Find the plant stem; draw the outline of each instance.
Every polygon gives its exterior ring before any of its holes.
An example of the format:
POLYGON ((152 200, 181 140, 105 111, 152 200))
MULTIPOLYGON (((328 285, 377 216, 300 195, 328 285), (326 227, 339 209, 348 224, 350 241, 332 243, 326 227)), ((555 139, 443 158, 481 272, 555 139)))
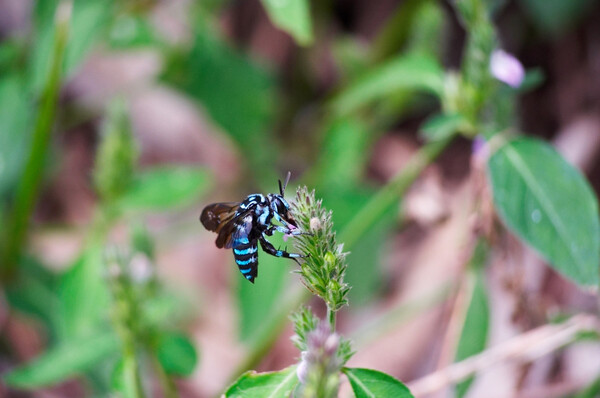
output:
POLYGON ((56 106, 60 87, 62 66, 68 37, 68 31, 72 2, 61 2, 57 8, 55 20, 56 28, 50 72, 44 86, 38 116, 35 122, 30 153, 21 179, 17 187, 14 199, 14 204, 8 222, 6 242, 3 265, 0 278, 4 281, 13 275, 27 233, 30 216, 33 210, 38 193, 44 167, 44 163, 53 125, 55 120, 56 106))
POLYGON ((335 332, 336 328, 336 312, 334 311, 328 306, 327 309, 327 316, 331 331, 334 332, 335 332))
POLYGON ((407 190, 421 173, 442 151, 448 145, 452 137, 438 141, 434 141, 426 144, 413 156, 405 167, 397 173, 391 181, 377 192, 369 201, 350 221, 341 232, 340 237, 340 241, 344 243, 344 248, 347 250, 354 246, 358 241, 385 213, 407 190))
POLYGON ((123 362, 124 360, 124 395, 128 397, 137 398, 144 398, 145 396, 141 385, 141 381, 139 375, 139 364, 135 355, 135 351, 131 351, 131 347, 126 347, 123 362))

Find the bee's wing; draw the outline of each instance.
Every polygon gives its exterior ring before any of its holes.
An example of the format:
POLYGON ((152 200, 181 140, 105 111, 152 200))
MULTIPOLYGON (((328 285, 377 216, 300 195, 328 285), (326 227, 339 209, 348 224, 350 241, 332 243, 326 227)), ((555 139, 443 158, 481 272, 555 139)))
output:
POLYGON ((236 202, 224 202, 222 203, 214 203, 209 205, 204 208, 200 217, 200 221, 207 230, 219 233, 234 217, 240 203, 236 202))
POLYGON ((233 248, 237 247, 241 245, 246 245, 250 243, 250 235, 253 225, 253 220, 252 209, 250 209, 236 217, 226 225, 219 235, 216 242, 218 247, 233 248), (227 228, 227 233, 225 233, 225 228, 227 228))

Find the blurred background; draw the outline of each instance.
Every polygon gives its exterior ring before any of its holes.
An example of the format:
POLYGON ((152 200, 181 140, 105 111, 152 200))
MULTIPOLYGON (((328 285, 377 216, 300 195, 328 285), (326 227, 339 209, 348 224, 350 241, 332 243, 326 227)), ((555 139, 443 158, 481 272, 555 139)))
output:
MULTIPOLYGON (((289 340, 293 330, 285 315, 294 309, 302 285, 293 262, 260 254, 259 276, 254 285, 246 282, 236 268, 231 251, 216 249, 213 235, 197 221, 203 206, 213 202, 240 201, 252 192, 278 192, 277 180, 293 172, 285 197, 293 199, 297 185, 308 185, 332 212, 340 241, 351 240, 347 281, 352 287, 349 304, 339 316, 339 331, 354 340, 356 352, 349 365, 380 369, 408 383, 453 363, 457 338, 456 313, 461 307, 460 289, 479 218, 474 216, 474 202, 486 208, 484 169, 472 158, 471 141, 457 137, 384 216, 359 233, 343 230, 371 196, 402 169, 423 144, 421 125, 441 108, 433 94, 410 87, 379 95, 371 93, 386 83, 396 58, 415 56, 414 73, 429 66, 418 57, 438 60, 445 70, 460 70, 466 35, 450 0, 311 1, 308 23, 300 11, 297 26, 283 30, 268 0, 78 0, 62 16, 55 0, 0 0, 0 225, 2 229, 2 294, 0 298, 0 374, 49 354, 45 360, 0 389, 0 395, 19 397, 64 397, 107 396, 116 389, 114 376, 128 359, 102 330, 115 329, 123 342, 137 335, 130 330, 151 330, 148 340, 183 397, 217 397, 244 369, 277 370, 296 362, 300 354, 289 340), (88 346, 102 347, 71 363, 66 352, 88 346), (71 14, 65 50, 60 49, 61 25, 71 14), (120 325, 140 324, 120 332, 120 325)), ((600 1, 496 0, 493 17, 500 46, 517 57, 530 72, 529 86, 515 100, 515 130, 551 141, 566 158, 585 173, 597 192, 600 182, 600 1)), ((473 341, 490 346, 546 323, 550 317, 594 310, 597 299, 549 269, 538 256, 505 231, 499 229, 487 266, 483 299, 489 304, 476 315, 473 341)), ((467 394, 473 397, 562 397, 582 391, 600 377, 600 345, 584 341, 529 361, 502 361, 479 371, 467 394)), ((422 396, 454 396, 453 382, 434 391, 415 383, 422 396)), ((142 376, 142 385, 155 396, 161 396, 159 377, 142 376)), ((142 374, 153 374, 147 357, 139 363, 142 374)), ((307 302, 323 317, 321 302, 307 302)))

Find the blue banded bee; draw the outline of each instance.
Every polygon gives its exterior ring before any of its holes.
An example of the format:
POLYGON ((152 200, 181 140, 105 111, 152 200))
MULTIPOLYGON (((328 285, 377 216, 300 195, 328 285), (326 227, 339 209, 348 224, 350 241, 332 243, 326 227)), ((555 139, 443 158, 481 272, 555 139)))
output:
POLYGON ((290 205, 284 198, 284 192, 290 177, 289 172, 284 184, 279 180, 279 194, 252 194, 246 197, 241 203, 235 202, 214 203, 205 207, 201 213, 200 221, 206 229, 217 233, 216 246, 220 248, 232 248, 235 260, 242 275, 249 281, 253 283, 258 274, 258 249, 257 245, 259 241, 263 251, 274 256, 296 259, 305 256, 295 253, 290 253, 284 250, 277 249, 265 238, 277 231, 289 235, 298 235, 302 234, 290 212, 290 205), (274 218, 280 225, 275 225, 272 222, 274 218))

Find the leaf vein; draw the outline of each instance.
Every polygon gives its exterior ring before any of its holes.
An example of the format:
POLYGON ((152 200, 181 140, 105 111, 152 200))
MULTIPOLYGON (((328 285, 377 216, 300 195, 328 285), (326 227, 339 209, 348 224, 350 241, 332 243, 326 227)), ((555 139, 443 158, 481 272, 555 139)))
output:
POLYGON ((536 181, 535 177, 526 163, 514 148, 506 147, 505 150, 509 158, 521 172, 523 177, 542 206, 545 210, 556 229, 567 249, 566 251, 578 266, 577 272, 584 268, 584 264, 581 263, 581 259, 572 252, 570 247, 566 243, 568 240, 568 234, 564 225, 559 215, 551 201, 547 199, 542 188, 536 181))

